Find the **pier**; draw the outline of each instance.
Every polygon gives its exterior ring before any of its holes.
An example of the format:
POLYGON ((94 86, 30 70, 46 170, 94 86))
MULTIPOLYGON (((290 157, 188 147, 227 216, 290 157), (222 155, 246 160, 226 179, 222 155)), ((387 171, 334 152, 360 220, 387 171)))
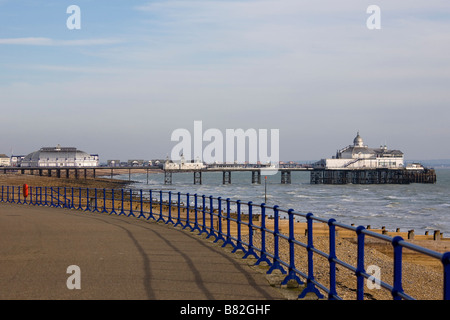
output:
POLYGON ((141 172, 147 174, 147 184, 150 172, 159 172, 164 173, 164 184, 172 184, 174 174, 181 173, 193 173, 193 184, 202 184, 202 180, 203 174, 211 172, 222 172, 222 184, 232 184, 232 172, 251 172, 251 178, 250 182, 253 184, 261 184, 261 176, 275 171, 280 172, 280 184, 292 184, 291 173, 298 171, 304 172, 306 171, 310 172, 310 184, 398 184, 421 183, 436 183, 436 174, 434 169, 426 168, 422 170, 410 170, 403 168, 330 169, 322 168, 313 168, 306 165, 274 168, 245 166, 210 166, 200 169, 162 169, 158 167, 142 166, 112 167, 103 166, 89 167, 2 167, 0 170, 3 174, 13 173, 17 173, 62 178, 88 179, 87 177, 107 176, 109 175, 112 179, 115 174, 128 172, 130 182, 131 180, 131 173, 141 172))
POLYGON ((261 168, 249 167, 238 167, 235 166, 231 167, 208 167, 203 169, 199 169, 193 170, 188 169, 176 170, 178 169, 170 170, 164 170, 164 184, 172 184, 172 180, 173 174, 180 173, 193 172, 193 184, 202 184, 202 174, 210 172, 222 172, 222 184, 232 184, 232 172, 251 172, 251 184, 261 184, 261 177, 265 172, 268 176, 268 173, 273 174, 274 171, 280 172, 281 176, 281 184, 291 184, 291 171, 312 171, 313 169, 309 167, 300 167, 278 168, 269 168, 265 167, 261 168))
POLYGON ((311 172, 310 183, 313 184, 398 184, 421 183, 436 183, 436 174, 434 169, 413 170, 403 169, 377 168, 375 169, 315 169, 311 172))
POLYGON ((310 171, 314 169, 306 166, 271 168, 266 167, 242 166, 211 166, 200 169, 161 169, 160 167, 140 166, 114 167, 101 166, 89 167, 2 167, 0 170, 3 174, 20 172, 22 174, 26 174, 62 178, 73 178, 77 179, 90 177, 105 176, 110 175, 111 179, 118 172, 127 172, 131 181, 131 172, 138 172, 147 173, 147 183, 149 173, 156 170, 164 174, 164 184, 172 184, 173 174, 180 173, 193 173, 193 184, 202 184, 202 174, 210 172, 222 172, 222 184, 232 184, 232 172, 251 172, 251 183, 256 184, 261 184, 261 176, 265 174, 271 174, 275 171, 281 172, 281 184, 291 184, 291 171, 310 171))

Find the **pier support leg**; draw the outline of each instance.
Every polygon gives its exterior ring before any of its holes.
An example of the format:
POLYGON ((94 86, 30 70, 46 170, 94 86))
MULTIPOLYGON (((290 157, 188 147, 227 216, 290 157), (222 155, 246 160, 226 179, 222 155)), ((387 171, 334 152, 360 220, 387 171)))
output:
POLYGON ((231 184, 231 171, 223 171, 223 184, 231 184))
POLYGON ((200 171, 194 171, 194 184, 202 184, 202 172, 200 171))
POLYGON ((172 172, 166 171, 164 171, 164 184, 172 184, 172 172))
POLYGON ((257 170, 259 171, 252 171, 252 183, 255 184, 261 184, 261 171, 257 170))
POLYGON ((291 184, 291 172, 289 171, 281 171, 281 184, 291 184))

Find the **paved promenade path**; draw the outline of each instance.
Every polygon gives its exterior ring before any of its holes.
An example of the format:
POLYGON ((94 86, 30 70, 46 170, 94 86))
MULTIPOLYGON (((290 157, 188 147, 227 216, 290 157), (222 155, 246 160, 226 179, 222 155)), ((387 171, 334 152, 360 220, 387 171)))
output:
POLYGON ((244 259, 240 259, 220 246, 193 233, 159 223, 131 217, 85 212, 74 210, 0 203, 0 299, 110 299, 203 300, 230 299, 237 300, 260 299, 285 299, 276 288, 271 287, 263 274, 251 269, 244 259), (67 273, 67 268, 73 264, 80 268, 80 289, 68 289, 67 282, 72 273, 67 273))

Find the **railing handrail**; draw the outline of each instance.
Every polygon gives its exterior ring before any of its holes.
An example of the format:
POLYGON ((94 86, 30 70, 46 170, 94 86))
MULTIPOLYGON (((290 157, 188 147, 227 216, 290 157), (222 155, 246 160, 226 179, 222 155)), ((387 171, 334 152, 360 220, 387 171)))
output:
POLYGON ((393 260, 394 268, 392 285, 377 279, 379 286, 391 292, 394 299, 415 299, 402 290, 402 249, 406 248, 439 260, 443 266, 443 298, 450 301, 450 252, 440 253, 406 241, 400 236, 393 237, 368 230, 362 226, 355 227, 330 219, 319 218, 310 213, 299 212, 292 209, 281 208, 277 205, 271 206, 227 198, 161 190, 127 189, 49 187, 30 187, 29 202, 21 194, 21 186, 1 186, 1 202, 42 205, 67 208, 88 211, 130 216, 172 224, 207 234, 207 238, 214 237, 216 242, 222 240, 223 246, 232 245, 233 251, 242 250, 245 258, 252 256, 256 258, 258 264, 264 261, 270 266, 268 273, 272 273, 276 269, 285 275, 282 285, 292 280, 302 285, 303 283, 299 276, 306 279, 306 287, 299 296, 301 298, 311 291, 319 297, 323 297, 319 289, 327 294, 329 299, 341 299, 336 291, 336 264, 354 272, 357 280, 357 299, 364 299, 364 279, 374 279, 373 275, 368 274, 364 268, 365 248, 365 236, 391 243, 394 253, 393 260), (357 262, 355 266, 337 258, 335 249, 336 235, 336 227, 354 232, 357 239, 357 262), (313 222, 328 224, 329 252, 324 252, 314 247, 313 222), (314 276, 314 254, 321 256, 329 261, 329 288, 318 282, 314 276), (295 238, 294 225, 296 218, 306 219, 307 227, 307 242, 303 243, 295 238), (295 265, 295 250, 296 246, 306 249, 308 266, 306 272, 297 269, 295 265), (278 243, 281 238, 289 243, 289 262, 280 259, 278 243), (289 229, 287 233, 279 232, 280 213, 287 214, 289 229), (273 235, 273 253, 267 252, 265 236, 267 232, 273 235), (260 209, 261 225, 253 223, 253 208, 260 209), (267 210, 273 211, 273 230, 266 228, 266 221, 269 217, 267 210), (253 230, 258 230, 261 234, 261 246, 254 245, 253 230), (248 228, 248 243, 242 239, 242 228, 248 228), (233 236, 230 231, 230 223, 236 224, 237 234, 233 236), (149 203, 149 212, 144 212, 144 203, 149 203), (111 210, 109 211, 105 200, 111 200, 111 210), (185 210, 186 218, 180 218, 181 210, 185 210), (98 201, 103 201, 103 209, 98 207, 98 201), (159 207, 159 213, 154 213, 154 206, 159 207), (232 217, 231 204, 236 207, 232 217), (106 190, 111 193, 110 198, 106 197, 106 190), (214 225, 214 219, 217 219, 217 231, 214 225), (226 226, 222 226, 222 219, 226 220, 226 226), (164 207, 167 207, 167 215, 164 214, 164 207), (125 210, 125 203, 130 207, 125 210), (98 191, 103 194, 99 198, 98 191), (180 200, 185 196, 185 202, 180 200), (242 219, 243 214, 248 218, 242 219), (50 195, 50 201, 46 198, 50 195), (243 208, 247 209, 245 214, 243 208), (176 211, 174 216, 174 206, 176 211))

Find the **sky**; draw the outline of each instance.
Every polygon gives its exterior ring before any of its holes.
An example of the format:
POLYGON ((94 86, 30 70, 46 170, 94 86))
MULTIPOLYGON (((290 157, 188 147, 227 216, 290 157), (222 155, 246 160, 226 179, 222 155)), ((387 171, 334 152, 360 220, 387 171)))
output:
POLYGON ((101 163, 111 159, 154 159, 167 157, 178 142, 171 141, 172 132, 183 127, 193 134, 194 121, 202 121, 203 130, 213 128, 225 133, 226 129, 254 129, 279 130, 279 160, 316 160, 334 155, 336 150, 351 144, 358 131, 368 147, 378 147, 382 144, 403 151, 406 159, 450 159, 450 153, 450 4, 448 0, 412 1, 384 0, 310 0, 107 0, 0 0, 0 153, 27 154, 46 146, 71 146, 100 156, 101 163), (380 7, 379 29, 369 29, 366 21, 373 15, 366 11, 371 4, 380 7), (73 12, 66 13, 71 4, 80 7, 80 29, 67 28, 73 12))

